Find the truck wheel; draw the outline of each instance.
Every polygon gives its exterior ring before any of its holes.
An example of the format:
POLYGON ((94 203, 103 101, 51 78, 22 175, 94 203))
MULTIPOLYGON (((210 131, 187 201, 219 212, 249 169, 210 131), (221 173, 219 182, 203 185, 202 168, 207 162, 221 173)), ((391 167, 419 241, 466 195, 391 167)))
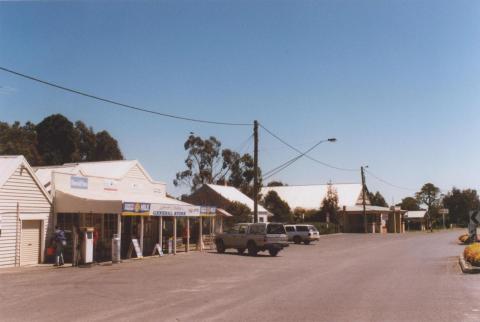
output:
POLYGON ((225 246, 223 240, 218 240, 216 243, 217 252, 220 253, 224 253, 225 251, 225 246))
POLYGON ((300 236, 295 236, 293 239, 293 240, 295 244, 299 244, 303 241, 302 240, 300 236))
POLYGON ((304 240, 304 244, 307 245, 311 244, 310 243, 310 240, 304 240))
POLYGON ((277 256, 277 255, 279 251, 278 249, 269 249, 269 254, 273 257, 277 256))
POLYGON ((243 255, 245 251, 245 249, 243 248, 238 248, 237 251, 239 255, 243 255))
POLYGON ((251 241, 252 242, 249 242, 247 246, 248 250, 248 255, 251 256, 256 256, 258 252, 258 251, 257 247, 255 243, 251 241))

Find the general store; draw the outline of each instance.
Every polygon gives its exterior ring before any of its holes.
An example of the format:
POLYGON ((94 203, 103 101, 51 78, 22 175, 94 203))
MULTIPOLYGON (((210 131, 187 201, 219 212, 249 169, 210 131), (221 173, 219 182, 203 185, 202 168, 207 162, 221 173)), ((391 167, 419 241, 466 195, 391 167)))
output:
POLYGON ((190 248, 190 237, 194 237, 201 247, 201 215, 209 215, 210 210, 215 212, 215 208, 194 206, 166 196, 166 184, 153 179, 137 160, 130 161, 115 161, 76 163, 52 167, 42 167, 37 169, 37 175, 53 195, 54 223, 69 233, 83 227, 92 227, 94 245, 93 256, 96 261, 112 260, 112 238, 119 239, 121 258, 139 257, 166 252, 176 253, 179 234, 187 252, 190 248))

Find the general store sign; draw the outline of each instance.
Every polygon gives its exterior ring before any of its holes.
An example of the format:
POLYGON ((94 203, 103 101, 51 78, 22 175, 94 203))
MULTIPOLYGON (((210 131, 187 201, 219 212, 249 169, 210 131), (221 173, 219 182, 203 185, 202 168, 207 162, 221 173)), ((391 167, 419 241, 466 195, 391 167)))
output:
POLYGON ((196 216, 200 216, 200 207, 196 206, 186 205, 179 205, 157 204, 152 204, 151 213, 153 216, 176 217, 196 216))

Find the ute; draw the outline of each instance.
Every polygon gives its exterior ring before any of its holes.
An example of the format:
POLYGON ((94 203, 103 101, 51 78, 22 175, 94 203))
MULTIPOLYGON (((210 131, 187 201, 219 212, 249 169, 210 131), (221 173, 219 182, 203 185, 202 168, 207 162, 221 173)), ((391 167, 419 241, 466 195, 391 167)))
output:
POLYGON ((218 253, 224 253, 226 249, 237 249, 239 254, 243 254, 247 250, 249 256, 256 256, 259 251, 268 251, 271 256, 276 256, 284 247, 288 247, 286 231, 282 223, 242 223, 234 225, 231 229, 224 233, 217 235, 215 239, 216 248, 218 253))

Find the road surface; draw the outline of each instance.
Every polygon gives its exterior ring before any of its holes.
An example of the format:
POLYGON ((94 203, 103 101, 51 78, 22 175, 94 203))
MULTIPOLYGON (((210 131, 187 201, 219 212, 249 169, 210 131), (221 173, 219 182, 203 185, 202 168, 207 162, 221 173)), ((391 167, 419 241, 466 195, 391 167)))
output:
POLYGON ((139 260, 112 266, 98 266, 91 268, 40 268, 0 270, 0 321, 59 321, 63 320, 84 321, 128 321, 135 320, 170 321, 480 321, 480 275, 462 275, 458 265, 458 256, 464 248, 455 243, 461 231, 433 233, 417 233, 378 235, 346 234, 322 236, 320 242, 310 245, 293 245, 274 258, 267 256, 252 257, 208 252, 139 260))

